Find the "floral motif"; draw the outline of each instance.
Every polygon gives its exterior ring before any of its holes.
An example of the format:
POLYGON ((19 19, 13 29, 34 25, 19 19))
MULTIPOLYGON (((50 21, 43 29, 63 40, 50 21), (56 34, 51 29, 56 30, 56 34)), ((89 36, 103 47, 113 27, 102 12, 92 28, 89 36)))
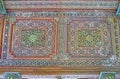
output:
POLYGON ((84 57, 85 59, 85 57, 89 58, 95 56, 93 57, 99 58, 104 57, 108 57, 109 53, 112 52, 111 47, 112 44, 111 43, 110 36, 111 38, 110 34, 111 30, 111 24, 109 27, 107 24, 108 22, 107 21, 102 19, 96 18, 90 20, 86 18, 85 20, 85 18, 81 19, 82 18, 78 18, 76 19, 71 20, 73 19, 71 19, 68 24, 68 30, 67 28, 68 34, 68 41, 67 39, 68 45, 68 53, 70 54, 71 58, 77 57, 80 58, 84 57))
POLYGON ((57 25, 55 21, 53 19, 49 18, 43 19, 39 18, 37 19, 21 19, 17 20, 19 19, 12 20, 13 24, 12 23, 11 28, 13 35, 11 35, 10 41, 12 41, 10 48, 10 50, 9 54, 13 55, 16 59, 16 57, 18 58, 25 57, 25 59, 37 58, 40 59, 44 58, 45 59, 50 59, 51 57, 51 55, 55 55, 56 53, 56 46, 55 48, 56 44, 56 36, 57 28, 56 30, 57 25))
POLYGON ((22 45, 29 47, 33 46, 32 47, 40 46, 44 47, 45 43, 45 31, 43 30, 36 30, 32 29, 34 30, 22 30, 21 34, 22 32, 21 37, 21 41, 22 45))

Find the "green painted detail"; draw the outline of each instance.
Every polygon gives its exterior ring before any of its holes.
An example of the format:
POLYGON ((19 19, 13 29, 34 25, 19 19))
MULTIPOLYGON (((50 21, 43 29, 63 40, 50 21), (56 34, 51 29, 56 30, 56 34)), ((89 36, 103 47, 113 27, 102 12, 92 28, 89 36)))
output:
POLYGON ((116 79, 115 73, 103 73, 101 74, 99 79, 116 79))
POLYGON ((93 37, 90 35, 89 34, 86 38, 86 41, 92 42, 93 41, 93 37))
POLYGON ((29 41, 33 42, 33 44, 36 40, 37 42, 37 36, 35 35, 30 35, 29 37, 29 41))
POLYGON ((104 75, 102 79, 115 79, 115 77, 113 75, 109 74, 108 75, 104 75))
POLYGON ((30 46, 35 47, 42 46, 42 48, 45 44, 45 31, 43 30, 22 30, 21 35, 21 41, 22 45, 29 47, 32 47, 30 46))
POLYGON ((10 73, 5 73, 4 79, 21 79, 21 77, 19 73, 14 73, 10 72, 12 73, 8 72, 10 73))
POLYGON ((18 79, 18 76, 16 75, 11 75, 13 74, 9 75, 5 78, 8 79, 18 79))
POLYGON ((94 47, 95 46, 99 46, 101 41, 102 36, 100 30, 92 31, 91 29, 90 31, 86 30, 82 31, 83 30, 78 30, 78 47, 86 47, 90 46, 94 47))
POLYGON ((6 10, 5 9, 3 0, 0 0, 0 14, 6 14, 6 10))

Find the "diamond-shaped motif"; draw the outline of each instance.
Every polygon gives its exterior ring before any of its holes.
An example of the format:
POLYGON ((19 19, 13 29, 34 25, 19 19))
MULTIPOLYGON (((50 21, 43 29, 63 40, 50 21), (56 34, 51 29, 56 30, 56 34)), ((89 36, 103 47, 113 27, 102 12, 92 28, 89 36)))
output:
POLYGON ((78 30, 78 47, 84 47, 93 46, 91 47, 97 46, 101 43, 98 42, 101 42, 101 35, 100 30, 91 31, 93 30, 90 31, 86 30, 78 30))

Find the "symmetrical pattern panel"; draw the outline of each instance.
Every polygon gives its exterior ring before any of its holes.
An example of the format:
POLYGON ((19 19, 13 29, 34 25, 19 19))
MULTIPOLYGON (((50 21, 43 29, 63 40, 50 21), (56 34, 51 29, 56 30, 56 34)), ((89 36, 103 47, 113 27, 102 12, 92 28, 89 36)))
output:
POLYGON ((13 23, 11 27, 11 31, 10 34, 11 32, 10 42, 11 40, 9 52, 14 58, 22 58, 20 57, 27 59, 27 57, 30 58, 34 58, 32 57, 39 59, 43 58, 46 59, 50 59, 51 57, 52 56, 56 54, 56 43, 57 39, 56 41, 57 27, 57 23, 55 22, 56 21, 50 18, 42 19, 37 18, 39 19, 16 19, 13 23))
POLYGON ((33 68, 36 67, 36 68, 43 67, 53 67, 53 65, 56 69, 58 67, 73 68, 77 68, 86 67, 84 68, 93 67, 106 67, 110 66, 115 67, 120 65, 120 63, 117 58, 117 54, 119 43, 118 38, 119 40, 118 29, 118 18, 115 18, 115 16, 113 12, 101 10, 102 11, 84 10, 61 10, 59 11, 55 9, 54 11, 52 10, 46 11, 27 11, 23 12, 21 11, 15 12, 10 12, 6 15, 5 20, 4 30, 3 30, 1 59, 0 62, 0 66, 15 66, 19 67, 23 66, 28 67, 28 66, 33 68))
POLYGON ((77 19, 74 19, 70 21, 68 21, 68 30, 67 28, 68 32, 68 52, 72 58, 75 57, 80 57, 78 58, 84 57, 88 58, 92 57, 96 58, 97 56, 97 58, 102 57, 106 57, 111 53, 112 53, 111 35, 110 32, 111 34, 111 27, 110 23, 108 26, 108 22, 104 19, 98 18, 94 18, 90 20, 90 18, 82 18, 77 19))

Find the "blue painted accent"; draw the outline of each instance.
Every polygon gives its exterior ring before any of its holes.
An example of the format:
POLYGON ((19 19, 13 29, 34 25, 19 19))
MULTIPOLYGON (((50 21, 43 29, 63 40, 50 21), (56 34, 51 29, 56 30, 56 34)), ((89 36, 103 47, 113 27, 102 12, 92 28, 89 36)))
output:
POLYGON ((116 14, 118 16, 120 16, 120 3, 119 3, 116 14))
POLYGON ((3 47, 3 51, 6 51, 7 50, 7 46, 6 45, 3 47))

